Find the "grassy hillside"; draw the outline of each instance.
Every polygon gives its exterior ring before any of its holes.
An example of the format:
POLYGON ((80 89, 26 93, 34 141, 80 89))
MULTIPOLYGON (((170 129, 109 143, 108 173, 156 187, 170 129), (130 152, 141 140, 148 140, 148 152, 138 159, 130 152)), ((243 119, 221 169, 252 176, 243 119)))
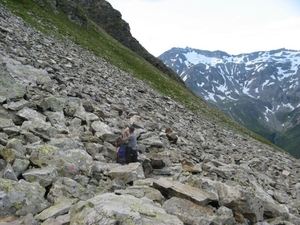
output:
POLYGON ((0 0, 0 3, 7 7, 15 14, 21 17, 30 24, 43 33, 47 35, 52 35, 59 39, 68 39, 81 46, 93 52, 115 66, 131 74, 137 78, 142 80, 147 83, 159 92, 179 102, 187 108, 199 113, 202 116, 220 125, 225 126, 238 132, 247 134, 261 141, 271 145, 272 144, 256 134, 246 129, 233 121, 219 111, 206 103, 194 94, 187 88, 183 85, 175 81, 155 68, 142 58, 127 48, 122 45, 106 33, 91 21, 87 21, 87 25, 83 27, 71 22, 63 12, 51 10, 51 7, 40 7, 32 0, 0 0), (47 11, 43 9, 48 9, 47 11))
POLYGON ((297 158, 300 158, 299 146, 300 140, 300 121, 299 117, 300 113, 300 109, 296 109, 291 112, 287 114, 282 114, 278 113, 278 116, 277 114, 278 119, 285 117, 289 118, 289 122, 290 124, 286 129, 284 133, 278 135, 275 140, 277 145, 282 148, 288 149, 291 154, 297 158))
POLYGON ((261 122, 261 118, 264 118, 263 110, 263 105, 260 105, 256 103, 253 103, 251 99, 247 98, 244 98, 243 101, 237 102, 239 103, 233 102, 229 102, 224 104, 222 110, 225 113, 245 127, 246 127, 250 130, 260 135, 268 140, 273 143, 274 139, 276 135, 276 131, 271 129, 261 122))

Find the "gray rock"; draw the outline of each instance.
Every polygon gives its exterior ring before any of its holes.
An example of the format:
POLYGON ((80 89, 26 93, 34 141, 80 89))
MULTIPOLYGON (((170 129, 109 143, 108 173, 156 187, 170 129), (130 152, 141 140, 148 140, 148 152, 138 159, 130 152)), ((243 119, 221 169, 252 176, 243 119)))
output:
POLYGON ((120 165, 116 167, 111 169, 108 173, 108 174, 112 179, 117 178, 121 179, 126 184, 132 182, 136 180, 145 178, 145 176, 141 164, 137 162, 138 163, 132 163, 125 165, 120 165))
POLYGON ((25 216, 31 213, 34 215, 42 211, 51 205, 44 197, 46 191, 40 184, 36 182, 32 183, 22 180, 18 182, 7 179, 0 179, 0 197, 1 199, 0 204, 2 209, 0 212, 0 217, 2 218, 10 216, 25 216))
POLYGON ((166 213, 164 209, 156 205, 150 200, 146 198, 137 198, 131 195, 116 195, 111 193, 107 193, 102 195, 98 195, 90 199, 85 202, 80 202, 76 204, 71 208, 70 213, 71 220, 70 221, 70 225, 80 224, 84 223, 85 224, 115 224, 119 223, 132 224, 148 224, 152 223, 162 225, 174 224, 175 225, 183 225, 183 222, 178 219, 177 217, 166 213))
POLYGON ((161 191, 164 195, 178 197, 190 200, 200 205, 205 205, 213 201, 216 201, 215 197, 208 192, 192 187, 188 185, 185 185, 177 181, 173 181, 169 179, 165 178, 161 178, 153 182, 153 187, 161 191))
POLYGON ((61 177, 56 180, 51 187, 47 196, 47 200, 52 203, 60 202, 59 201, 62 197, 64 202, 66 197, 68 202, 70 198, 71 199, 78 199, 83 200, 87 198, 85 194, 85 188, 80 184, 71 178, 61 177))
POLYGON ((58 174, 55 168, 53 167, 44 167, 46 168, 30 169, 25 171, 22 175, 26 181, 31 182, 38 182, 41 186, 46 187, 52 184, 54 181, 58 176, 58 174))
POLYGON ((215 214, 212 209, 208 207, 202 206, 195 203, 186 199, 184 199, 176 197, 173 197, 168 200, 164 202, 163 207, 166 211, 166 212, 170 214, 175 215, 182 221, 186 224, 193 224, 204 225, 213 223, 213 222, 217 216, 215 214))
POLYGON ((12 102, 8 104, 3 104, 3 107, 7 109, 14 110, 12 111, 17 111, 23 108, 28 106, 29 102, 23 99, 20 99, 22 100, 16 102, 12 102))
POLYGON ((72 204, 71 200, 70 202, 65 202, 51 206, 35 216, 35 219, 42 221, 44 221, 50 218, 55 218, 62 215, 67 214, 72 205, 72 204))
POLYGON ((124 190, 118 190, 114 191, 114 193, 119 194, 129 194, 139 198, 145 197, 155 202, 157 202, 161 203, 164 201, 164 197, 161 193, 161 192, 156 189, 152 188, 148 186, 131 186, 124 190))
POLYGON ((45 122, 46 120, 46 116, 43 115, 38 112, 37 111, 27 107, 25 107, 23 108, 17 112, 17 115, 27 120, 33 121, 36 122, 45 122))
POLYGON ((9 127, 15 126, 15 125, 12 120, 13 119, 1 118, 0 119, 0 129, 3 129, 9 127))
POLYGON ((10 166, 9 162, 3 170, 3 178, 12 180, 17 181, 18 181, 17 177, 11 165, 10 166))
POLYGON ((30 163, 31 162, 27 159, 17 159, 19 158, 15 159, 12 166, 16 176, 19 177, 19 175, 21 175, 28 167, 30 163))

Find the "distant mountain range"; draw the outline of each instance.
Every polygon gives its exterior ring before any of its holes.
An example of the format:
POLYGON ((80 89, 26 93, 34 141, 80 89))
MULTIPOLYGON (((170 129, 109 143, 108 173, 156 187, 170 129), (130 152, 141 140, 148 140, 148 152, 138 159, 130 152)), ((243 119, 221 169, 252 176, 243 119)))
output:
POLYGON ((300 51, 283 49, 255 52, 247 54, 231 55, 221 51, 207 51, 190 48, 173 48, 165 52, 158 57, 166 65, 176 72, 190 89, 204 100, 218 108, 239 123, 262 136, 298 158, 300 157, 300 51))

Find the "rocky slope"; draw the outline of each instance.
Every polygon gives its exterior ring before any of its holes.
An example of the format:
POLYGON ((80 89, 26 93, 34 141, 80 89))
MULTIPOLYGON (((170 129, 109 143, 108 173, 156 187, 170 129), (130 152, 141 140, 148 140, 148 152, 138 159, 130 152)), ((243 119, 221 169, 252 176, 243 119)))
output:
POLYGON ((193 113, 168 97, 162 96, 143 83, 71 42, 63 42, 44 36, 0 5, 0 187, 0 224, 154 224, 254 224, 258 225, 277 224, 300 224, 300 161, 285 153, 276 151, 270 147, 251 138, 231 131, 209 121, 204 116, 193 113), (138 137, 139 162, 123 165, 115 164, 116 154, 115 144, 119 142, 121 131, 129 125, 135 126, 138 137), (179 137, 175 144, 165 133, 168 127, 179 137))
POLYGON ((46 9, 55 11, 60 10, 64 12, 68 17, 72 21, 83 26, 87 26, 87 20, 90 19, 100 27, 105 30, 108 34, 114 38, 119 42, 136 53, 138 54, 155 67, 175 80, 183 85, 185 84, 180 77, 172 70, 168 67, 160 60, 149 53, 132 35, 130 31, 130 27, 128 23, 122 19, 122 14, 117 10, 112 7, 110 3, 105 0, 62 0, 58 1, 54 0, 33 0, 37 3, 46 9))
POLYGON ((283 49, 261 52, 255 52, 247 54, 231 55, 221 51, 210 52, 191 48, 173 48, 159 56, 163 62, 179 74, 189 88, 200 97, 221 110, 239 123, 262 136, 298 158, 300 158, 299 120, 300 104, 300 88, 299 84, 300 70, 300 51, 283 49))

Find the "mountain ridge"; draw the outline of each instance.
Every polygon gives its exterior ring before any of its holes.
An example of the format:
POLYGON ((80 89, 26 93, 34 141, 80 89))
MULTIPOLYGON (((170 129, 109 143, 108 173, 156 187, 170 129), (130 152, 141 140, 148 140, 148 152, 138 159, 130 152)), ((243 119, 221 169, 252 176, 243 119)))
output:
POLYGON ((159 56, 162 61, 176 72, 185 82, 190 89, 199 96, 251 130, 261 135, 274 143, 276 138, 279 136, 281 141, 276 141, 277 145, 300 157, 300 149, 293 149, 300 144, 296 134, 286 138, 293 142, 292 146, 288 147, 281 143, 283 137, 292 129, 299 126, 298 120, 290 120, 288 114, 294 111, 298 113, 300 104, 300 88, 299 84, 300 70, 300 51, 287 49, 283 48, 270 51, 260 51, 247 54, 230 55, 225 52, 219 51, 208 51, 195 49, 188 47, 186 48, 173 48, 159 56))

